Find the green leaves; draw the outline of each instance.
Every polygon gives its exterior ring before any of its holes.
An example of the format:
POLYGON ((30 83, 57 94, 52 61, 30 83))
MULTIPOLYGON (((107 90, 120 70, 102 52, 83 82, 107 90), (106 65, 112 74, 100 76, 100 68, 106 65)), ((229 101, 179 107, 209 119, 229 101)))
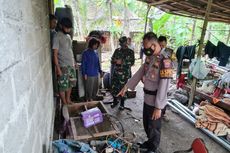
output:
MULTIPOLYGON (((124 33, 124 10, 127 9, 127 11, 130 16, 126 16, 129 19, 139 20, 136 22, 129 22, 129 28, 134 36, 133 41, 137 43, 141 42, 143 36, 144 26, 147 9, 146 3, 134 0, 112 0, 112 26, 110 26, 110 8, 107 0, 54 0, 55 6, 58 7, 63 7, 65 2, 71 4, 75 3, 77 7, 76 8, 80 14, 79 16, 82 26, 81 32, 83 35, 87 35, 89 31, 97 29, 102 29, 111 31, 114 36, 119 37, 124 33), (131 24, 135 23, 135 25, 131 24)), ((168 38, 168 42, 169 46, 175 50, 182 45, 187 45, 196 43, 200 38, 203 21, 201 20, 196 20, 196 25, 193 39, 192 41, 192 36, 194 21, 195 19, 185 17, 177 16, 171 14, 165 13, 161 11, 157 8, 152 7, 149 13, 149 18, 151 18, 152 23, 147 24, 152 26, 152 30, 159 36, 164 35, 168 38)), ((207 40, 209 38, 215 45, 219 40, 225 42, 229 42, 230 37, 229 32, 230 26, 226 24, 220 23, 215 23, 211 22, 208 24, 212 26, 211 31, 207 31, 205 39, 207 40)), ((149 29, 147 26, 147 32, 149 29)))
POLYGON ((56 5, 59 1, 60 0, 54 0, 54 4, 56 5))
POLYGON ((159 33, 159 32, 162 28, 163 30, 167 22, 170 18, 172 15, 168 14, 166 14, 162 15, 162 17, 160 19, 153 21, 153 28, 154 32, 159 33))

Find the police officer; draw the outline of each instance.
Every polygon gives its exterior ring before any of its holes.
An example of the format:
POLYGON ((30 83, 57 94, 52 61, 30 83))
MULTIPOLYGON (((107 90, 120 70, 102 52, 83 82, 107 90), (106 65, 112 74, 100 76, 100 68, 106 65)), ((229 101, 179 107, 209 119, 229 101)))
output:
MULTIPOLYGON (((173 53, 173 50, 169 48, 167 48, 167 38, 164 36, 159 36, 158 41, 161 48, 161 54, 163 54, 163 55, 171 58, 173 53)), ((162 109, 162 116, 163 120, 167 121, 168 123, 169 119, 169 118, 166 113, 166 108, 167 110, 166 105, 164 109, 162 109)))
MULTIPOLYGON (((116 96, 119 92, 124 86, 127 82, 128 80, 131 76, 131 66, 133 66, 135 61, 134 54, 134 52, 130 49, 128 48, 127 37, 124 36, 119 39, 120 48, 117 48, 112 56, 111 63, 113 68, 112 75, 112 80, 111 84, 112 88, 112 93, 114 100, 112 105, 111 106, 113 109, 118 103, 118 99, 116 96)), ((120 98, 120 105, 119 109, 122 110, 125 108, 124 105, 124 103, 126 96, 124 96, 120 98)))
POLYGON ((128 88, 129 89, 134 90, 139 81, 142 80, 144 84, 144 101, 143 116, 143 120, 144 128, 148 138, 149 139, 142 144, 140 144, 140 148, 145 148, 147 151, 147 153, 154 153, 159 146, 161 133, 161 110, 165 107, 167 100, 167 90, 168 90, 173 71, 172 70, 172 66, 171 59, 165 55, 161 54, 161 49, 156 36, 153 32, 149 32, 144 35, 143 40, 144 52, 146 56, 145 62, 127 83, 117 96, 124 96, 128 88))

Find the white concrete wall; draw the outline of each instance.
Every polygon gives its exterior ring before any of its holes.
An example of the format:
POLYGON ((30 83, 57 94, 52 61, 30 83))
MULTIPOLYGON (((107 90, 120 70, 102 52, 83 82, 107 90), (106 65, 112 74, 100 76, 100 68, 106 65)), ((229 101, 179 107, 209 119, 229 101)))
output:
POLYGON ((53 94, 52 89, 50 56, 48 16, 48 0, 0 0, 0 153, 40 153, 47 152, 49 147, 52 130, 53 94))

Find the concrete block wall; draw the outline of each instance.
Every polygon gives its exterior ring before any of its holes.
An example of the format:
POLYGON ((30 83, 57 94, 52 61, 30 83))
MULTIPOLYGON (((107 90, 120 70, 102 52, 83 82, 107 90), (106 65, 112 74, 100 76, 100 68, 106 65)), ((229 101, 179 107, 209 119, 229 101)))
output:
POLYGON ((48 0, 0 0, 0 153, 43 153, 48 152, 49 149, 52 130, 53 97, 51 73, 50 48, 48 18, 48 0))

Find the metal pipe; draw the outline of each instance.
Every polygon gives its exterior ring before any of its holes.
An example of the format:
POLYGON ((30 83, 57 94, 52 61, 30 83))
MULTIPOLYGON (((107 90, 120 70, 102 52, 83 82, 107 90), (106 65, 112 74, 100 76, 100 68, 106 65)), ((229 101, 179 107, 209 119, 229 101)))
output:
POLYGON ((170 101, 176 104, 177 105, 178 105, 185 110, 192 116, 195 118, 196 118, 195 114, 187 107, 182 104, 178 101, 176 100, 171 99, 168 101, 170 101))
POLYGON ((194 116, 192 116, 185 110, 181 107, 175 103, 171 102, 173 101, 168 101, 168 103, 169 103, 176 107, 181 111, 187 115, 187 116, 192 117, 194 116))
MULTIPOLYGON (((218 137, 208 130, 203 128, 199 128, 199 129, 210 137, 215 141, 221 145, 226 149, 229 151, 230 151, 230 143, 223 138, 219 137, 218 137)), ((169 102, 168 101, 168 105, 174 109, 178 112, 185 118, 193 124, 195 124, 195 120, 196 122, 195 118, 192 118, 188 116, 182 111, 178 108, 169 102)))
POLYGON ((192 123, 194 124, 195 123, 195 119, 186 115, 186 113, 185 113, 175 106, 169 102, 168 105, 174 109, 178 112, 184 117, 192 123))

